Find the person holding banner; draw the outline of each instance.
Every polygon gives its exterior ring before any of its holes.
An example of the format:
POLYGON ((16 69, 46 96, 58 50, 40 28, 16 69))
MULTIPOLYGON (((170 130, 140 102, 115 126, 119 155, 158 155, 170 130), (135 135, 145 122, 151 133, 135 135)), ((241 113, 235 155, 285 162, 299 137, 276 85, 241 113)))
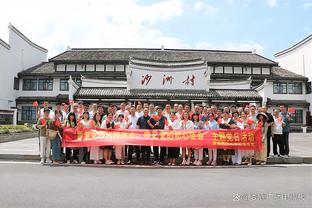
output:
POLYGON ((55 119, 54 120, 50 120, 49 125, 49 129, 50 129, 57 132, 55 137, 51 138, 50 138, 52 150, 52 160, 54 164, 58 164, 60 163, 61 153, 61 138, 62 124, 61 119, 62 121, 62 112, 59 110, 55 110, 54 115, 55 115, 55 119))
MULTIPOLYGON (((65 153, 66 163, 69 164, 71 163, 70 158, 72 150, 73 150, 73 163, 77 164, 78 162, 78 156, 79 152, 78 148, 72 148, 66 147, 65 153)), ((68 127, 69 128, 76 128, 77 126, 77 122, 76 117, 74 112, 70 112, 68 115, 67 120, 64 122, 63 127, 64 128, 68 127)))
MULTIPOLYGON (((194 148, 194 158, 195 160, 193 164, 197 166, 201 166, 202 165, 203 155, 203 148, 194 148)), ((203 123, 203 121, 199 120, 199 113, 194 113, 192 116, 192 121, 194 125, 194 129, 202 129, 204 128, 203 123)))
POLYGON ((38 119, 36 127, 39 129, 40 129, 40 158, 41 158, 40 162, 41 164, 45 163, 49 163, 53 162, 50 160, 51 147, 51 143, 50 140, 47 136, 47 128, 49 124, 50 120, 49 115, 50 114, 50 110, 48 109, 44 109, 43 112, 43 117, 38 119))
MULTIPOLYGON (((115 153, 117 161, 117 165, 124 165, 125 149, 125 145, 116 145, 115 148, 115 153)), ((119 121, 115 124, 114 129, 128 129, 128 122, 123 118, 125 117, 124 114, 119 114, 117 118, 118 120, 119 121)))
MULTIPOLYGON (((90 148, 90 160, 92 160, 94 164, 100 164, 102 159, 103 159, 103 150, 98 146, 94 146, 90 148)), ((99 128, 101 127, 102 119, 102 118, 99 112, 95 112, 95 114, 93 114, 93 121, 92 119, 89 127, 94 129, 99 128)))
POLYGON ((258 112, 257 118, 258 120, 257 127, 261 129, 262 137, 262 147, 260 150, 256 150, 255 152, 255 156, 256 164, 258 165, 262 165, 266 164, 267 158, 267 137, 268 125, 267 121, 268 117, 264 112, 260 112, 259 114, 258 112))
MULTIPOLYGON (((179 156, 180 151, 180 147, 168 147, 168 157, 169 161, 168 165, 170 166, 170 165, 174 166, 176 165, 176 161, 179 156)), ((170 119, 168 120, 168 124, 167 126, 169 130, 181 129, 180 128, 180 122, 177 120, 174 112, 171 112, 170 115, 170 119)))
MULTIPOLYGON (((115 163, 111 160, 112 155, 113 147, 113 146, 104 146, 103 149, 103 154, 104 160, 106 165, 110 165, 115 163)), ((114 129, 115 123, 113 119, 114 114, 112 112, 107 114, 107 118, 102 122, 101 127, 101 128, 114 129)))
MULTIPOLYGON (((235 123, 236 124, 232 125, 232 129, 244 129, 244 121, 240 118, 239 117, 239 111, 234 111, 232 114, 232 119, 233 119, 235 123)), ((243 152, 239 149, 235 149, 234 152, 235 152, 231 159, 232 159, 232 163, 235 165, 241 165, 242 161, 242 157, 241 152, 243 152)), ((242 108, 241 111, 242 113, 242 108)))
MULTIPOLYGON (((88 111, 84 111, 82 114, 82 118, 83 118, 78 124, 78 128, 81 129, 90 128, 91 119, 90 121, 89 118, 89 113, 88 111)), ((84 164, 86 164, 87 160, 88 148, 86 147, 83 147, 79 148, 79 163, 84 164)))
MULTIPOLYGON (((254 121, 248 117, 247 113, 244 111, 243 110, 240 114, 240 118, 242 122, 238 122, 238 127, 241 129, 252 129, 252 128, 254 121)), ((245 156, 245 161, 241 163, 249 166, 252 165, 252 158, 254 154, 254 151, 252 150, 242 150, 242 154, 244 158, 245 156)))
MULTIPOLYGON (((209 113, 208 115, 208 119, 210 119, 206 122, 205 129, 211 130, 215 129, 219 129, 219 126, 216 120, 215 119, 215 115, 213 113, 209 113)), ((217 164, 217 149, 213 148, 209 148, 208 151, 208 155, 209 161, 208 159, 207 165, 211 165, 216 166, 217 164)))
MULTIPOLYGON (((150 129, 150 125, 148 123, 151 117, 148 115, 149 111, 149 110, 146 106, 143 111, 143 116, 139 117, 138 121, 137 122, 138 127, 139 125, 139 129, 150 129)), ((150 146, 141 146, 141 148, 143 164, 148 165, 150 164, 150 153, 151 149, 150 146)))
MULTIPOLYGON (((190 120, 189 119, 189 114, 188 112, 184 112, 182 115, 182 120, 180 122, 181 129, 186 130, 194 129, 194 125, 192 121, 190 120)), ((180 165, 190 165, 191 163, 191 156, 192 152, 191 148, 186 148, 182 148, 182 164, 180 165), (187 161, 186 158, 186 150, 187 149, 188 152, 187 157, 187 161)))
MULTIPOLYGON (((137 122, 139 117, 136 111, 136 110, 135 106, 131 106, 130 111, 130 115, 128 117, 128 121, 129 121, 128 125, 128 129, 138 129, 138 127, 137 122)), ((136 146, 130 145, 128 147, 128 159, 127 164, 129 164, 133 163, 133 159, 132 157, 134 151, 136 155, 136 162, 140 161, 140 146, 136 146)))

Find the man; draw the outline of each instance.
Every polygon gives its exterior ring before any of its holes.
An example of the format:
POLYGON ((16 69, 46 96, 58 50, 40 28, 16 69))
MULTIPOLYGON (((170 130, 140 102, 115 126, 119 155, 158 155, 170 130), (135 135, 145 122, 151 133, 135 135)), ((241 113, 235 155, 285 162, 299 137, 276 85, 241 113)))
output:
MULTIPOLYGON (((131 106, 130 111, 130 115, 128 117, 128 121, 129 121, 128 125, 128 129, 138 129, 138 124, 137 126, 138 118, 139 118, 136 114, 136 110, 134 106, 131 106)), ((136 162, 140 161, 140 146, 136 146, 130 145, 128 147, 128 162, 126 163, 131 164, 133 162, 132 160, 132 156, 134 150, 136 154, 136 162)))
POLYGON ((251 127, 253 129, 257 128, 256 127, 256 124, 258 119, 257 118, 256 106, 252 105, 250 107, 249 119, 253 121, 253 123, 251 127))
POLYGON ((268 125, 267 138, 267 157, 271 156, 270 155, 270 148, 271 144, 270 146, 271 140, 271 127, 274 123, 274 119, 272 115, 272 114, 267 112, 267 108, 266 106, 262 106, 261 111, 262 112, 266 114, 268 119, 267 120, 268 125))
POLYGON ((285 107, 284 105, 280 105, 280 115, 282 118, 284 123, 283 130, 283 153, 286 155, 283 157, 288 158, 289 156, 289 137, 290 125, 291 117, 290 113, 287 112, 285 107))
POLYGON ((54 119, 54 114, 53 109, 52 111, 49 107, 49 103, 48 101, 44 101, 43 104, 43 108, 39 110, 37 117, 39 120, 39 118, 43 118, 44 116, 44 110, 48 110, 49 111, 49 115, 47 116, 51 119, 54 119))
POLYGON ((176 113, 178 112, 178 108, 179 104, 175 103, 173 107, 173 112, 176 113))
POLYGON ((149 108, 149 116, 152 116, 150 117, 157 115, 157 112, 155 111, 155 107, 153 103, 150 103, 149 108))
POLYGON ((93 103, 91 107, 92 108, 90 112, 89 111, 89 115, 90 119, 93 119, 93 116, 96 114, 97 110, 97 104, 95 103, 93 103))
POLYGON ((123 101, 120 105, 120 109, 116 111, 115 115, 114 116, 114 120, 117 120, 117 117, 121 114, 125 116, 123 117, 128 117, 129 113, 126 109, 126 105, 123 101))
MULTIPOLYGON (((139 117, 137 123, 139 129, 150 129, 150 125, 147 123, 150 119, 151 118, 148 114, 149 111, 148 108, 144 108, 143 113, 144 113, 143 116, 139 117)), ((148 165, 150 164, 150 146, 141 146, 142 158, 142 160, 143 164, 148 165)))
POLYGON ((139 117, 143 116, 142 104, 140 103, 138 103, 136 107, 136 116, 139 117))
POLYGON ((64 111, 62 109, 62 103, 60 102, 59 101, 56 105, 56 109, 54 109, 61 112, 61 120, 60 118, 61 122, 65 121, 63 120, 66 119, 66 115, 64 111))
POLYGON ((170 104, 166 104, 165 108, 165 112, 164 110, 163 114, 167 119, 168 121, 170 119, 171 107, 171 105, 170 104))
MULTIPOLYGON (((159 107, 157 109, 157 116, 153 116, 147 121, 151 129, 164 129, 166 120, 167 120, 165 116, 164 117, 162 113, 162 109, 163 108, 159 107)), ((154 164, 164 164, 164 158, 166 155, 166 147, 161 147, 160 150, 160 158, 159 155, 159 146, 153 146, 153 150, 155 159, 154 164)))

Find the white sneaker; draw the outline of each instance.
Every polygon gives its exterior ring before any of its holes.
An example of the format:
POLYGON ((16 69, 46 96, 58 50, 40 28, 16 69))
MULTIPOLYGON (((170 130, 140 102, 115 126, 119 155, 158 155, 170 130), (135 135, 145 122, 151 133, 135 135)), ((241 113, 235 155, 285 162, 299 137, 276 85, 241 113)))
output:
POLYGON ((202 164, 202 162, 198 160, 196 164, 194 165, 198 166, 201 166, 202 164))
POLYGON ((96 160, 94 160, 94 164, 98 164, 98 161, 96 160))
POLYGON ((272 156, 275 158, 276 158, 280 157, 277 155, 272 156))
POLYGON ((82 165, 86 164, 86 162, 82 161, 81 163, 82 165))
POLYGON ((46 163, 52 163, 51 159, 47 158, 49 159, 46 159, 46 163))
POLYGON ((65 163, 70 164, 70 160, 66 160, 68 161, 65 163))
POLYGON ((186 163, 186 165, 190 165, 191 162, 189 157, 186 163))
POLYGON ((186 160, 184 158, 181 164, 182 165, 186 165, 186 160))
POLYGON ((286 155, 283 157, 288 158, 289 158, 289 155, 286 155))
POLYGON ((40 164, 44 164, 45 162, 44 158, 42 158, 41 157, 40 164))
POLYGON ((75 164, 78 164, 78 161, 77 160, 73 160, 74 165, 75 164))

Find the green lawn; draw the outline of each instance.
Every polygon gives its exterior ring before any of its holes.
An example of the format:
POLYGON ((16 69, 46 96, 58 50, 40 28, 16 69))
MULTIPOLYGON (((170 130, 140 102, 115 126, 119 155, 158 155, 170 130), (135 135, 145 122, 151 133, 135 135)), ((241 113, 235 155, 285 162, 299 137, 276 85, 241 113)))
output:
POLYGON ((17 126, 9 125, 0 125, 0 134, 14 133, 23 132, 30 132, 35 131, 32 128, 25 125, 15 125, 17 126))

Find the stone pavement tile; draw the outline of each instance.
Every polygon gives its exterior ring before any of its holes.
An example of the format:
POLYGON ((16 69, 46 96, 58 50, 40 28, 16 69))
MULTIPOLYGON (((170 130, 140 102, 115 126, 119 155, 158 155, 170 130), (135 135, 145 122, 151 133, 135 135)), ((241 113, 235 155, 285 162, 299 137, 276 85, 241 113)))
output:
POLYGON ((0 143, 0 154, 12 154, 31 155, 38 155, 39 153, 39 151, 38 138, 29 138, 31 139, 27 139, 9 142, 4 143, 0 143))

